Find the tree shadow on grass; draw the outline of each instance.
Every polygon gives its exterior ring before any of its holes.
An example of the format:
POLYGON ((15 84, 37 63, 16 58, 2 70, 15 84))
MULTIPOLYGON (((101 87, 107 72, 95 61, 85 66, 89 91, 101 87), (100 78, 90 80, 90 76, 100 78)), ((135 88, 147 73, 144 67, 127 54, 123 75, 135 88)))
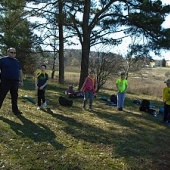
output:
MULTIPOLYGON (((153 162, 159 161, 159 159, 163 159, 165 157, 169 158, 169 151, 164 152, 164 147, 159 147, 166 145, 167 141, 169 141, 168 137, 167 136, 167 130, 165 126, 160 122, 160 118, 159 117, 155 117, 147 113, 138 114, 132 111, 128 111, 120 112, 118 111, 114 113, 106 112, 103 113, 102 111, 100 112, 95 112, 96 116, 109 123, 115 124, 117 126, 113 126, 110 128, 113 139, 112 142, 118 144, 116 147, 117 154, 126 157, 141 157, 144 159, 152 160, 153 158, 153 162), (119 133, 115 132, 117 131, 119 132, 119 128, 121 128, 120 133, 119 133), (162 125, 162 128, 159 127, 162 125)), ((168 162, 167 165, 165 163, 165 166, 170 166, 168 162)))
MULTIPOLYGON (((71 135, 79 140, 83 140, 88 142, 101 144, 102 143, 107 145, 114 144, 114 139, 116 139, 120 138, 120 140, 124 139, 125 135, 118 134, 116 131, 116 128, 112 127, 110 127, 110 130, 104 130, 101 128, 97 127, 97 126, 85 123, 82 123, 78 121, 73 118, 60 114, 55 113, 49 109, 47 112, 57 119, 67 122, 68 126, 64 127, 63 131, 64 130, 67 133, 71 134, 71 135)), ((141 133, 139 132, 145 133, 145 130, 147 131, 147 129, 145 129, 133 123, 126 120, 126 118, 123 119, 121 116, 117 115, 113 115, 109 113, 97 112, 92 112, 96 114, 97 118, 98 117, 113 124, 119 124, 119 126, 127 128, 131 128, 133 131, 135 128, 136 134, 141 133)), ((128 137, 128 133, 127 131, 127 135, 128 137)))
POLYGON ((121 126, 124 126, 133 127, 133 128, 141 130, 139 126, 134 122, 128 121, 128 118, 132 116, 133 116, 134 120, 135 118, 138 123, 142 122, 146 125, 150 126, 152 121, 155 121, 155 117, 154 117, 151 115, 147 113, 141 114, 143 115, 138 114, 134 114, 132 110, 131 112, 129 111, 124 111, 122 112, 118 111, 114 113, 112 113, 105 111, 93 111, 93 114, 94 112, 96 116, 106 121, 106 122, 110 122, 117 123, 121 126))
MULTIPOLYGON (((63 129, 66 133, 71 135, 78 140, 82 140, 100 146, 108 146, 114 149, 112 157, 115 158, 123 157, 128 159, 130 157, 135 160, 139 159, 146 160, 153 162, 153 164, 159 161, 158 157, 162 159, 166 156, 168 156, 168 151, 163 155, 163 147, 159 147, 159 144, 163 146, 165 141, 162 140, 166 134, 166 130, 164 133, 161 129, 156 129, 156 125, 152 124, 152 119, 147 121, 147 115, 143 116, 137 114, 132 116, 136 119, 142 120, 136 123, 127 118, 134 113, 128 112, 124 112, 122 117, 119 113, 114 115, 108 112, 102 113, 104 112, 93 112, 96 116, 109 123, 110 123, 110 127, 104 131, 102 128, 95 126, 95 124, 92 125, 87 123, 81 122, 70 117, 60 114, 55 113, 49 109, 48 113, 55 118, 60 120, 66 122, 67 124, 63 129), (154 142, 157 141, 157 143, 154 142)), ((160 162, 157 166, 163 162, 160 162)), ((164 166, 170 166, 165 164, 164 166)), ((145 168, 148 165, 144 165, 145 168)))
POLYGON ((51 109, 47 109, 49 110, 45 111, 55 118, 65 122, 67 122, 68 126, 64 127, 63 129, 66 133, 71 134, 71 135, 79 140, 84 140, 93 143, 102 143, 100 142, 107 144, 111 144, 109 140, 106 140, 101 137, 102 135, 106 133, 105 131, 100 128, 94 126, 89 124, 79 122, 73 118, 66 116, 65 116, 61 114, 54 113, 51 109))
POLYGON ((49 143, 54 147, 57 149, 64 149, 65 147, 61 144, 59 143, 55 140, 56 136, 48 127, 40 123, 36 124, 22 116, 23 115, 18 115, 17 118, 24 124, 17 123, 13 121, 8 119, 1 116, 0 115, 0 120, 1 120, 6 123, 10 125, 11 129, 19 136, 23 137, 24 138, 29 138, 35 142, 45 142, 49 143))

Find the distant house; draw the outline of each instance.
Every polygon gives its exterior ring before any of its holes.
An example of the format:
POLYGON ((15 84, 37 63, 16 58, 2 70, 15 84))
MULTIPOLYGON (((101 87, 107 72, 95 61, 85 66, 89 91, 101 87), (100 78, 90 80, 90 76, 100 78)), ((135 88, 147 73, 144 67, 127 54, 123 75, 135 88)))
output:
POLYGON ((156 68, 157 67, 161 67, 162 65, 162 60, 156 60, 154 61, 155 63, 156 68))
MULTIPOLYGON (((158 67, 162 67, 162 60, 154 60, 154 66, 158 67)), ((170 67, 170 60, 166 60, 166 67, 170 67)), ((153 65, 153 63, 150 64, 153 65)))
POLYGON ((153 60, 151 60, 149 64, 150 69, 151 68, 155 67, 155 61, 153 60))
POLYGON ((170 67, 170 60, 166 60, 166 67, 170 67))

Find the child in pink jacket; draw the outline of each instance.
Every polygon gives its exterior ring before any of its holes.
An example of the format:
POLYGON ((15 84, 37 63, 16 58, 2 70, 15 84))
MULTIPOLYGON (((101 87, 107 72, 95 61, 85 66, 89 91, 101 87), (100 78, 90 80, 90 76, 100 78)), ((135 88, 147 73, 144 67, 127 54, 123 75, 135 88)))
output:
POLYGON ((93 97, 95 93, 96 84, 95 73, 94 71, 91 71, 89 75, 85 80, 81 89, 81 90, 84 94, 83 107, 83 109, 86 109, 86 105, 89 98, 89 109, 92 110, 93 97))

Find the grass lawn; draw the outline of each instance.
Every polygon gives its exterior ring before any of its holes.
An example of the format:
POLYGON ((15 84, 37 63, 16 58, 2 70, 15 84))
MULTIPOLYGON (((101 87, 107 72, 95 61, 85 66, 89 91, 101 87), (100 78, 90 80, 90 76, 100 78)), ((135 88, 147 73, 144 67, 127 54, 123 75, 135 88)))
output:
MULTIPOLYGON (((19 116, 13 115, 11 111, 10 96, 8 95, 5 100, 3 106, 0 111, 0 169, 3 170, 169 170, 170 168, 170 127, 161 123, 162 115, 160 114, 156 117, 143 112, 138 112, 138 106, 133 103, 133 99, 140 96, 127 94, 124 112, 117 111, 116 107, 112 106, 107 106, 104 101, 100 100, 101 95, 109 98, 113 91, 104 91, 98 94, 94 102, 94 111, 83 111, 81 108, 83 98, 74 99, 73 107, 66 107, 59 105, 58 98, 60 95, 64 96, 64 92, 67 87, 58 85, 55 81, 50 81, 46 95, 49 108, 36 111, 37 106, 24 98, 24 94, 30 96, 36 101, 36 94, 34 87, 33 80, 29 79, 25 79, 25 87, 19 90, 19 107, 23 114, 19 116)), ((159 106, 163 106, 160 101, 152 101, 151 96, 145 96, 145 98, 149 98, 151 102, 159 106)))

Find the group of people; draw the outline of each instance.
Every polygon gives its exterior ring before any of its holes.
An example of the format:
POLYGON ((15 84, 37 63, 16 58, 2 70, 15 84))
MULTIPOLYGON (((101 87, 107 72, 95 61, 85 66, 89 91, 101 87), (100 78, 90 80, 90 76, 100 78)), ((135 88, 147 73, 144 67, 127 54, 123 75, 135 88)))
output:
MULTIPOLYGON (((23 79, 23 75, 21 66, 19 62, 16 58, 16 49, 12 47, 8 49, 7 50, 7 56, 1 58, 0 61, 1 80, 0 91, 0 109, 6 96, 8 92, 10 92, 11 98, 12 109, 13 113, 17 115, 22 113, 18 108, 18 91, 19 85, 23 86, 24 84, 23 79)), ((36 75, 35 80, 35 88, 37 91, 37 101, 38 99, 37 106, 38 104, 37 109, 41 109, 41 105, 45 106, 46 108, 47 104, 45 97, 45 91, 48 81, 48 75, 45 70, 46 70, 46 65, 41 65, 41 71, 36 75)), ((96 86, 95 72, 91 71, 89 75, 85 80, 81 89, 81 93, 82 91, 84 93, 83 108, 85 110, 87 106, 88 98, 89 100, 89 109, 92 110, 92 107, 94 95, 96 91, 97 85, 96 86)), ((117 79, 116 83, 118 90, 118 100, 117 104, 118 106, 118 110, 122 111, 123 109, 124 102, 127 86, 127 81, 125 78, 125 73, 121 73, 121 78, 117 79)))
MULTIPOLYGON (((18 108, 18 103, 17 105, 18 97, 18 91, 19 85, 23 86, 24 84, 23 79, 23 75, 21 66, 19 62, 16 58, 16 49, 12 47, 8 49, 7 50, 7 56, 1 58, 0 61, 0 69, 1 75, 0 80, 1 78, 0 89, 0 108, 1 108, 4 100, 8 92, 10 92, 11 98, 12 110, 15 115, 22 114, 22 113, 18 108)), ((37 110, 41 109, 41 105, 45 106, 46 108, 47 104, 45 97, 45 91, 48 81, 48 75, 45 70, 46 70, 46 65, 41 65, 41 71, 36 75, 35 80, 35 88, 37 91, 37 110)), ((86 111, 88 99, 89 101, 89 109, 92 110, 93 99, 97 89, 97 85, 94 71, 91 71, 88 76, 85 80, 80 90, 84 93, 83 105, 82 107, 84 111, 85 109, 86 111)), ((118 111, 123 111, 124 103, 126 95, 126 91, 128 86, 128 79, 127 81, 125 72, 121 72, 120 76, 121 77, 116 80, 117 94, 117 107, 118 111)), ((170 79, 169 79, 165 82, 168 86, 164 88, 163 91, 164 113, 163 122, 168 123, 170 126, 170 79)))
MULTIPOLYGON (((19 85, 23 86, 24 85, 23 78, 22 68, 19 62, 16 58, 16 49, 12 47, 8 49, 7 50, 7 56, 1 58, 0 61, 0 86, 0 107, 1 109, 4 100, 8 92, 10 92, 11 98, 12 111, 15 115, 19 115, 23 113, 18 109, 18 91, 19 85)), ((41 72, 40 72, 36 75, 35 82, 35 89, 37 89, 38 103, 38 108, 36 109, 40 109, 41 107, 42 101, 44 106, 48 105, 47 104, 45 98, 45 90, 48 80, 48 75, 45 71, 46 67, 46 65, 42 65, 41 68, 41 72)))
MULTIPOLYGON (((95 76, 95 72, 93 71, 91 71, 89 75, 85 80, 81 89, 81 90, 84 94, 83 106, 83 110, 86 110, 86 107, 88 99, 89 99, 89 110, 92 110, 92 105, 94 96, 97 89, 96 90, 97 86, 95 76)), ((118 91, 117 96, 117 107, 118 111, 123 111, 124 103, 126 95, 127 85, 128 87, 128 82, 125 76, 126 76, 125 72, 122 72, 120 75, 120 79, 119 77, 116 81, 116 86, 118 91)))

